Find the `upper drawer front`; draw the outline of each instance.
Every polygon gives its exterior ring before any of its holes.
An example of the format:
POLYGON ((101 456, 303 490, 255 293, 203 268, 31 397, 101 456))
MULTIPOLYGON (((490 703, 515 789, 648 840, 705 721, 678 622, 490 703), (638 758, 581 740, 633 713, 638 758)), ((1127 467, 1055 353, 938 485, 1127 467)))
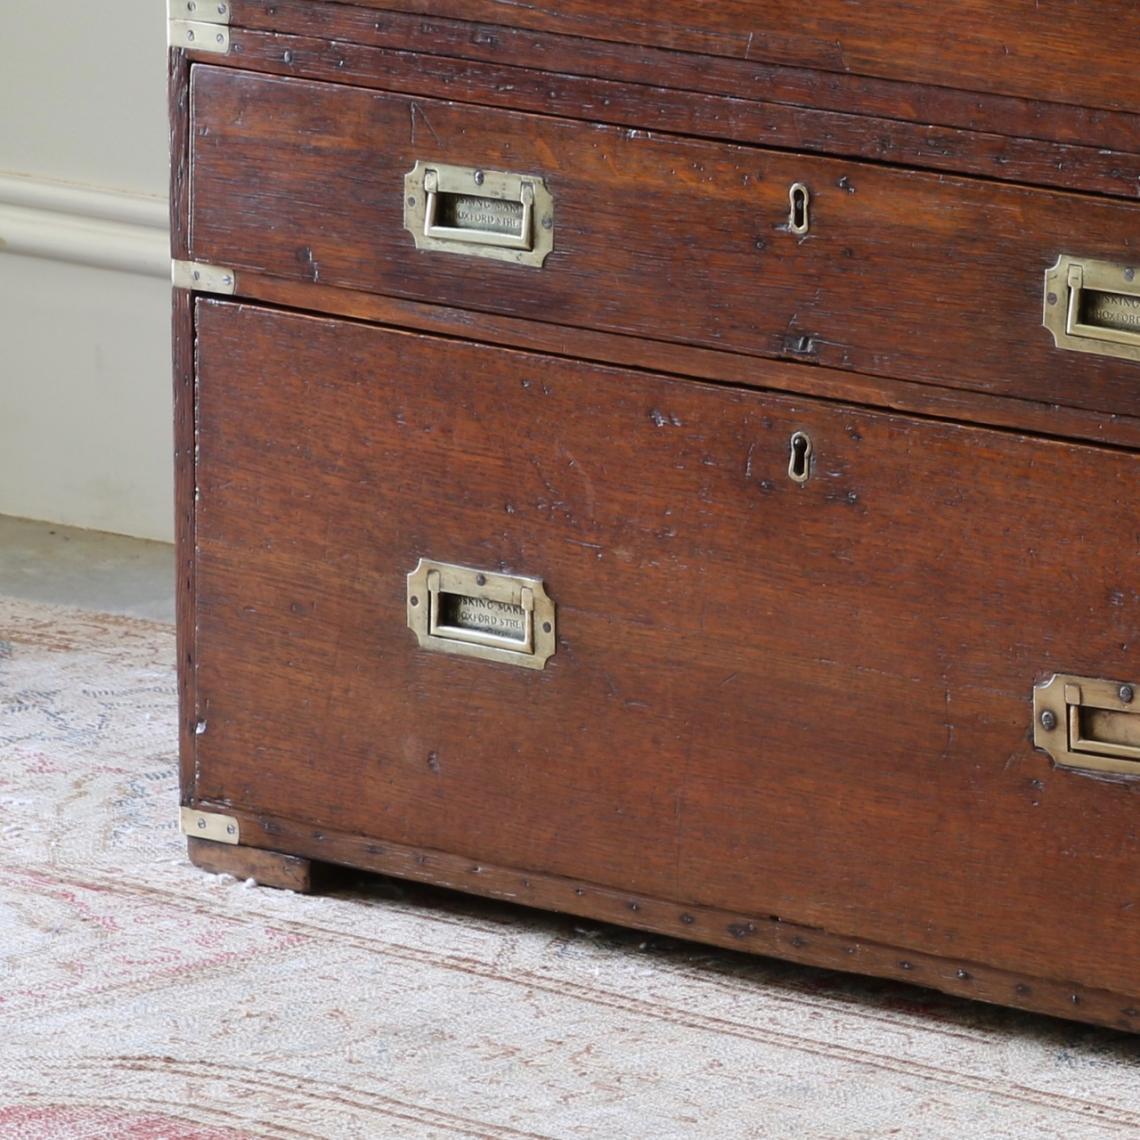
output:
POLYGON ((1118 413, 1140 414, 1140 363, 1059 350, 1041 323, 1045 272, 1063 253, 1124 265, 1140 260, 1138 210, 1128 203, 642 133, 297 80, 197 66, 192 85, 191 255, 197 261, 479 310, 766 356, 783 356, 857 371, 1118 413), (405 176, 419 162, 519 173, 542 181, 553 197, 553 252, 537 267, 419 248, 404 226, 405 176), (807 234, 791 232, 789 191, 798 182, 810 192, 807 234))
POLYGON ((869 5, 840 0, 726 0, 698 5, 689 0, 663 0, 615 5, 611 0, 541 0, 511 7, 507 17, 501 0, 363 0, 369 6, 487 21, 602 39, 704 52, 731 58, 771 62, 1111 109, 1140 111, 1140 89, 1134 80, 1140 68, 1140 15, 1134 0, 1103 0, 1077 5, 1031 0, 968 0, 933 6, 912 0, 885 0, 869 5))

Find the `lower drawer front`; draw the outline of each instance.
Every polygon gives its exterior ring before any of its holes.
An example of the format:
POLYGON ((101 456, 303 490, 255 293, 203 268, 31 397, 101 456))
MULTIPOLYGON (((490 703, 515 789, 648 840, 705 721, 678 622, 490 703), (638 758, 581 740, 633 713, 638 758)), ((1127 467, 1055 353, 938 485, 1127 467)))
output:
POLYGON ((735 390, 211 300, 198 301, 198 402, 195 800, 739 913, 770 915, 856 937, 1132 993, 1140 938, 1136 898, 1140 780, 1059 769, 1033 745, 1033 686, 1054 673, 1137 678, 1137 456, 782 396, 735 390), (555 652, 541 669, 424 649, 408 626, 408 575, 424 559, 541 580, 556 608, 555 652))

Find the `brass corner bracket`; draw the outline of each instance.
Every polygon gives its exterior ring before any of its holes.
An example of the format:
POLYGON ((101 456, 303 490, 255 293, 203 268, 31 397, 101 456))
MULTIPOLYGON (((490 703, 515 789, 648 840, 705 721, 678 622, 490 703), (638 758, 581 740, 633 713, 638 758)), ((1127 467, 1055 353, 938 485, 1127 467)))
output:
POLYGON ((237 846, 240 842, 240 825, 236 818, 220 814, 182 806, 180 813, 181 832, 187 836, 237 846))
POLYGON ((199 52, 214 54, 226 54, 230 49, 230 0, 168 0, 168 46, 199 52))

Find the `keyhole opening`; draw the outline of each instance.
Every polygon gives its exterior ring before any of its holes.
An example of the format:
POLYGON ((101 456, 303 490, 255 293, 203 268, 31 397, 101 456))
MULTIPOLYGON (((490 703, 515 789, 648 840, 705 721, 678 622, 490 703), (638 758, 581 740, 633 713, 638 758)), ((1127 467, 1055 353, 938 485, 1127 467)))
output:
POLYGON ((812 443, 810 438, 805 432, 797 431, 792 435, 790 445, 790 457, 788 471, 789 477, 798 484, 803 484, 807 482, 810 476, 812 453, 812 443))
POLYGON ((789 193, 790 201, 789 228, 792 233, 799 235, 807 234, 810 226, 809 211, 810 196, 807 187, 800 183, 794 183, 791 187, 789 193))

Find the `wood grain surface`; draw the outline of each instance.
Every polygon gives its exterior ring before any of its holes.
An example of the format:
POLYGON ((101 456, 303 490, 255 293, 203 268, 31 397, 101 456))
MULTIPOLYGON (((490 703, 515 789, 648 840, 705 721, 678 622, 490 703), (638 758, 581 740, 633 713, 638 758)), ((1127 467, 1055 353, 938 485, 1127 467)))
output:
POLYGON ((218 301, 199 301, 195 622, 200 713, 190 797, 250 815, 588 882, 645 897, 779 919, 919 953, 1136 996, 1137 783, 1056 770, 1031 744, 1031 686, 1054 671, 1136 679, 1137 455, 770 394, 706 385, 218 301), (422 557, 543 578, 557 605, 558 651, 541 673, 422 651, 405 624, 405 576, 422 557), (789 436, 796 429, 811 433, 816 467, 802 488, 787 478, 789 436))
MULTIPOLYGON (((1136 198, 1140 181, 1140 116, 1109 116, 1124 121, 1100 146, 1093 141, 1104 129, 1099 122, 1069 142, 1014 134, 1016 128, 1042 122, 1040 115, 986 108, 990 115, 973 114, 968 127, 937 125, 929 90, 895 92, 895 103, 872 115, 856 92, 842 109, 821 109, 789 102, 798 94, 817 90, 806 82, 785 93, 761 83, 754 99, 741 97, 746 85, 724 80, 726 93, 694 93, 677 85, 710 86, 705 67, 681 68, 670 53, 670 67, 651 72, 652 87, 589 74, 577 75, 523 67, 493 38, 495 62, 411 52, 329 39, 236 29, 231 32, 231 54, 216 58, 214 66, 234 67, 585 120, 928 169, 978 175, 999 180, 1136 198), (899 106, 913 108, 911 119, 899 118, 899 106), (992 127, 982 130, 978 121, 992 121, 992 127)), ((466 42, 481 46, 486 37, 468 37, 466 42)))
POLYGON ((245 881, 254 880, 257 884, 302 893, 309 893, 313 888, 313 866, 310 860, 302 857, 248 847, 241 847, 200 839, 192 836, 187 839, 188 854, 194 865, 213 874, 227 874, 245 881))
POLYGON ((1126 994, 1092 988, 1080 982, 1042 978, 952 956, 929 955, 801 925, 776 916, 726 911, 697 904, 685 904, 517 867, 504 867, 436 850, 414 848, 262 814, 240 818, 243 846, 226 848, 226 874, 278 886, 275 864, 262 858, 280 846, 303 853, 313 861, 313 874, 335 874, 342 865, 507 901, 731 949, 772 956, 803 964, 893 979, 976 1000, 1000 1004, 1134 1032, 1140 1029, 1140 1002, 1126 994))
POLYGON ((979 394, 951 387, 871 377, 796 361, 766 361, 759 371, 751 358, 728 352, 588 330, 571 330, 545 322, 479 313, 456 308, 244 272, 239 279, 241 296, 268 304, 558 355, 688 377, 833 399, 923 416, 1015 430, 1045 437, 1071 439, 1132 449, 1140 448, 1140 417, 1108 415, 1036 401, 979 394))
MULTIPOLYGON (((179 751, 181 788, 186 792, 192 781, 193 733, 197 718, 194 691, 193 651, 194 645, 192 599, 194 595, 195 551, 194 536, 195 372, 194 349, 194 296, 185 290, 172 290, 171 319, 171 360, 175 535, 179 709, 179 751)), ((182 260, 188 258, 189 193, 189 98, 191 65, 185 52, 172 50, 168 62, 168 98, 171 129, 170 204, 172 258, 182 260)))
MULTIPOLYGON (((867 118, 867 133, 892 135, 892 124, 958 128, 965 131, 999 134, 1013 140, 1045 140, 1114 152, 1140 152, 1140 115, 1056 102, 1047 58, 1039 58, 1041 99, 1034 99, 802 67, 648 46, 640 41, 635 51, 628 44, 591 38, 592 28, 578 28, 579 34, 557 34, 522 25, 535 14, 531 5, 519 21, 513 12, 497 11, 498 23, 487 23, 487 5, 461 7, 466 19, 443 18, 437 5, 431 15, 342 4, 315 4, 310 0, 278 0, 270 6, 255 0, 231 0, 234 59, 214 56, 209 61, 221 65, 271 54, 275 43, 276 71, 294 75, 305 67, 306 39, 319 38, 338 69, 347 75, 377 77, 417 66, 429 73, 445 59, 493 64, 512 68, 516 82, 528 72, 542 73, 557 88, 573 77, 645 85, 660 89, 779 104, 798 109, 806 121, 814 110, 867 118), (350 50, 362 46, 387 50, 381 65, 353 67, 368 58, 350 50), (244 34, 247 30, 275 37, 267 43, 244 34)), ((494 103, 513 99, 513 82, 504 79, 486 100, 494 103)), ((932 130, 927 160, 935 160, 947 137, 932 130)))
POLYGON ((1135 363, 1057 350, 1041 321, 1044 270, 1063 252, 1128 264, 1139 257, 1133 206, 1122 202, 701 141, 215 68, 194 68, 190 246, 194 259, 255 272, 585 328, 826 365, 835 368, 1126 415, 1140 412, 1135 363), (540 271, 444 252, 417 251, 403 224, 403 177, 419 159, 544 177, 555 201, 555 250, 540 271), (798 180, 812 191, 812 232, 800 239, 788 231, 788 187, 798 180))
POLYGON ((762 61, 1108 109, 1140 111, 1140 95, 1134 79, 1140 70, 1140 18, 1133 0, 1103 0, 1077 5, 1064 0, 960 0, 934 9, 924 0, 886 0, 870 5, 841 0, 724 0, 696 5, 690 0, 657 0, 650 4, 613 5, 609 0, 530 0, 524 5, 512 0, 356 0, 359 7, 464 19, 632 44, 642 44, 752 61, 762 61))

